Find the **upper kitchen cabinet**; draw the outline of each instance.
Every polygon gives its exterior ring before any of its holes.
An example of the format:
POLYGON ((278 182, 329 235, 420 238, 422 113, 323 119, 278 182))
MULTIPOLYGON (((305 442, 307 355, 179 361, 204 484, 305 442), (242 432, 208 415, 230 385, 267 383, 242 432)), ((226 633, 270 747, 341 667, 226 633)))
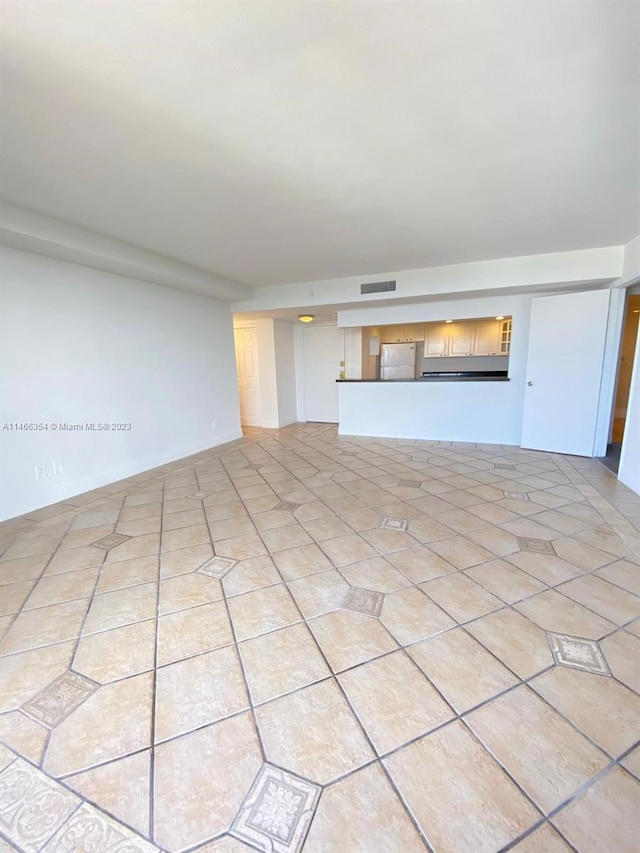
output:
POLYGON ((381 343, 400 343, 421 341, 424 340, 424 326, 420 324, 411 324, 409 325, 385 326, 381 327, 381 343))
POLYGON ((476 323, 472 321, 449 323, 449 356, 470 356, 474 355, 475 333, 476 323))
POLYGON ((477 320, 475 326, 475 333, 474 354, 479 356, 494 355, 499 355, 508 353, 508 349, 504 353, 501 348, 502 338, 501 340, 503 322, 492 318, 477 320))
POLYGON ((424 357, 436 357, 448 355, 449 338, 449 325, 442 323, 428 323, 424 328, 425 339, 424 348, 424 357))

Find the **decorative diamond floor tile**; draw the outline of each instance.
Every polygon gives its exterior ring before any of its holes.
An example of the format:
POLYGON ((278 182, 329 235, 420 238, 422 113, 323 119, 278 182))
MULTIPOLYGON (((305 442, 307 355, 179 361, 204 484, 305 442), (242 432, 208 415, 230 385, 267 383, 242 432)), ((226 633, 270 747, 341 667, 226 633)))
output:
POLYGON ((530 552, 554 555, 556 553, 551 543, 545 540, 523 537, 517 537, 518 542, 521 550, 530 552))
POLYGON ((381 611, 384 600, 384 596, 382 593, 367 589, 358 587, 351 587, 343 604, 343 608, 370 616, 378 617, 381 611))
POLYGON ((286 501, 283 501, 274 507, 274 510, 283 511, 292 513, 301 506, 300 504, 286 501))
POLYGON ((402 532, 406 532, 408 525, 408 520, 406 519, 395 518, 385 517, 380 524, 380 527, 384 529, 388 529, 402 532))
POLYGON ((106 551, 116 547, 132 538, 131 536, 117 533, 113 533, 90 544, 94 547, 96 547, 106 551))
POLYGON ((199 490, 187 496, 187 497, 192 499, 201 500, 211 495, 211 492, 207 491, 199 490))
POLYGON ((422 481, 414 480, 401 480, 398 486, 405 488, 415 488, 417 489, 421 487, 422 481))
POLYGON ((74 711, 96 691, 98 685, 86 678, 75 673, 68 671, 57 678, 21 707, 23 711, 37 721, 49 727, 54 727, 74 711))
POLYGON ((224 577, 236 564, 237 560, 227 558, 218 556, 214 556, 197 568, 196 572, 215 578, 220 579, 224 577))
POLYGON ((503 490, 504 497, 509 499, 526 501, 530 500, 528 493, 524 492, 513 491, 507 490, 503 490))
POLYGON ((300 853, 308 828, 317 806, 320 794, 320 787, 278 768, 264 764, 252 786, 231 828, 231 835, 269 853, 300 853))
POLYGON ((586 671, 592 673, 603 675, 611 675, 608 666, 599 645, 596 641, 560 634, 548 632, 549 640, 552 652, 557 664, 586 671))

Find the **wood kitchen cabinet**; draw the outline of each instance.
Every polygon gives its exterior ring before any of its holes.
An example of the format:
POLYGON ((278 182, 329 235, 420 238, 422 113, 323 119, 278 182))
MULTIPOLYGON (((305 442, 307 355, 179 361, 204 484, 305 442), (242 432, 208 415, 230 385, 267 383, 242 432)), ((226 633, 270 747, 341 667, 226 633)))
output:
POLYGON ((475 331, 476 324, 473 320, 448 324, 449 328, 449 346, 448 355, 453 357, 474 355, 475 331))
POLYGON ((501 345, 502 322, 489 317, 489 319, 476 320, 474 352, 474 355, 481 356, 502 354, 501 345))
POLYGON ((424 357, 443 357, 448 355, 449 335, 449 325, 445 323, 429 323, 424 328, 425 339, 424 348, 424 357))
POLYGON ((399 343, 420 341, 424 340, 424 326, 420 324, 412 324, 408 325, 403 325, 385 326, 381 327, 381 343, 399 343))

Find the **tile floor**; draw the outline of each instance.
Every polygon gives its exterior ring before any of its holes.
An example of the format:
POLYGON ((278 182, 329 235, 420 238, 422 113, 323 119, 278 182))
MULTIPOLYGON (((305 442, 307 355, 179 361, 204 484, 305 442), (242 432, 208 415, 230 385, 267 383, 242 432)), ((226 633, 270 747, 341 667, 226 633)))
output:
POLYGON ((593 460, 494 446, 338 437, 334 426, 298 425, 279 431, 252 430, 234 446, 208 451, 0 525, 0 851, 91 853, 293 851, 485 853, 510 849, 523 853, 637 853, 640 825, 640 500, 593 460))

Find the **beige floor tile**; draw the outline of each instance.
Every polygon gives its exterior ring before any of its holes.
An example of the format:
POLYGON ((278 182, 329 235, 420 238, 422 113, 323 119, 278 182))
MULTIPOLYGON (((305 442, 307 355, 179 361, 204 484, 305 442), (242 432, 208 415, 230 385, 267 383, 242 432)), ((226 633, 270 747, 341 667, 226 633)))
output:
POLYGON ((159 534, 149 534, 143 536, 135 537, 108 551, 105 563, 111 563, 146 556, 154 555, 158 554, 160 547, 160 538, 159 534))
POLYGON ((622 629, 601 641, 600 645, 613 676, 640 694, 640 638, 622 629))
POLYGON ((0 714, 0 739, 22 756, 29 759, 36 764, 40 763, 48 739, 49 731, 45 728, 19 711, 14 711, 4 714, 0 714))
POLYGON ((378 556, 376 550, 358 534, 351 534, 322 542, 322 549, 333 563, 335 565, 339 567, 344 566, 367 559, 378 556))
POLYGON ((4 585, 0 588, 0 616, 13 614, 18 612, 28 597, 36 582, 36 579, 4 585))
POLYGON ((419 546, 389 554, 387 559, 405 574, 411 580, 415 583, 428 580, 457 571, 453 565, 437 555, 427 547, 419 546))
POLYGON ((136 676, 101 687, 53 730, 43 765, 45 771, 54 776, 60 776, 85 769, 148 747, 151 739, 152 675, 148 673, 136 676))
POLYGON ((238 645, 253 702, 257 704, 271 699, 324 678, 331 674, 308 628, 302 622, 246 641, 238 645))
POLYGON ((94 596, 83 630, 84 635, 106 630, 128 624, 141 621, 155 617, 157 608, 157 583, 149 583, 94 596))
POLYGON ((550 825, 545 823, 511 849, 517 853, 571 853, 571 848, 566 844, 562 838, 550 825))
POLYGON ((313 544, 277 552, 273 558, 285 580, 291 580, 329 569, 333 567, 330 561, 317 545, 313 544))
POLYGON ((273 553, 310 544, 314 542, 302 526, 298 524, 292 524, 287 526, 273 529, 262 532, 262 538, 270 553, 273 553))
POLYGON ((247 516, 246 515, 209 523, 212 540, 215 542, 235 537, 256 533, 256 529, 251 519, 247 516))
POLYGON ((68 669, 74 652, 75 641, 57 644, 3 657, 0 669, 0 711, 7 711, 17 708, 35 695, 52 681, 68 669))
POLYGON ((232 645, 206 653, 157 669, 156 692, 155 735, 156 742, 172 738, 248 708, 248 701, 237 654, 232 645))
POLYGON ((305 853, 326 853, 330 851, 348 851, 352 853, 373 853, 397 851, 403 853, 423 853, 425 848, 415 828, 397 798, 383 771, 377 765, 365 768, 324 790, 304 847, 305 853))
POLYGON ((535 578, 549 585, 554 585, 573 578, 579 576, 581 570, 554 555, 525 551, 507 555, 506 560, 535 578))
POLYGON ((62 551, 58 551, 53 557, 47 566, 45 574, 47 576, 95 567, 101 566, 105 558, 105 552, 93 547, 90 546, 62 551))
POLYGON ((402 795, 434 849, 447 853, 494 853, 534 824, 540 816, 489 755, 458 721, 413 743, 384 761, 402 795))
POLYGON ((160 564, 160 577, 165 578, 192 572, 213 556, 213 549, 210 544, 206 544, 179 549, 162 553, 160 564))
POLYGON ((125 506, 121 511, 119 517, 119 522, 128 522, 155 516, 159 517, 162 513, 162 504, 159 500, 158 502, 150 503, 137 506, 125 506))
POLYGON ((224 576, 222 583, 223 589, 228 597, 237 595, 280 583, 282 579, 270 556, 264 555, 239 562, 224 576))
POLYGON ((309 625, 312 631, 334 672, 339 672, 350 667, 391 651, 398 647, 392 637, 376 619, 346 610, 336 610, 310 620, 309 625))
POLYGON ((215 602, 209 604, 170 614, 160 617, 158 621, 158 641, 157 664, 159 666, 175 662, 187 657, 227 645, 232 642, 232 633, 224 602, 215 602))
POLYGON ((10 560, 26 557, 42 555, 51 556, 57 548, 62 538, 62 534, 58 533, 51 533, 53 534, 35 535, 28 534, 19 538, 11 545, 6 550, 3 555, 3 559, 10 560))
MULTIPOLYGON (((69 533, 63 538, 58 551, 59 555, 63 551, 74 549, 73 550, 89 547, 96 541, 109 535, 114 532, 115 524, 111 524, 98 527, 78 530, 69 533)), ((92 550, 99 551, 103 561, 107 553, 102 550, 93 547, 92 550)))
POLYGON ((256 714, 268 760, 290 771, 320 784, 326 784, 370 761, 374 755, 340 690, 333 680, 328 680, 280 698, 258 708, 256 714))
POLYGON ((456 628, 409 647, 407 651, 456 710, 461 713, 503 691, 517 683, 517 678, 511 673, 482 646, 461 628, 456 628))
POLYGON ((280 584, 240 595, 229 599, 229 609, 237 640, 239 641, 253 637, 299 621, 301 617, 289 592, 284 584, 280 584))
MULTIPOLYGON (((238 501, 234 491, 232 499, 220 500, 219 496, 211 496, 216 498, 216 504, 210 504, 211 498, 205 499, 205 513, 209 523, 213 522, 247 515, 247 509, 243 503, 238 501)), ((268 509, 279 502, 277 496, 268 499, 269 506, 264 509, 268 509)))
POLYGON ((429 547, 437 554, 445 559, 458 569, 466 569, 494 558, 494 554, 470 541, 463 536, 454 536, 449 538, 430 543, 429 547))
POLYGON ((183 549, 200 545, 207 545, 211 542, 210 537, 209 529, 205 523, 200 525, 163 531, 162 536, 162 550, 163 554, 174 550, 183 549))
POLYGON ((48 555, 43 556, 39 556, 0 561, 0 585, 10 584, 38 579, 49 560, 48 555))
POLYGON ((250 848, 238 840, 228 835, 224 835, 215 841, 197 848, 196 853, 246 853, 256 848, 250 848))
POLYGON ((554 543, 554 548, 559 557, 573 564, 582 571, 592 571, 613 562, 616 558, 612 555, 586 544, 571 537, 557 539, 554 543))
POLYGON ((560 536, 559 532, 531 518, 521 518, 516 520, 504 523, 500 526, 508 532, 518 537, 528 538, 548 541, 552 541, 560 536))
POLYGON ((146 836, 149 835, 150 758, 150 751, 145 751, 128 757, 122 758, 100 767, 66 778, 66 784, 87 800, 115 815, 130 827, 146 836))
POLYGON ((423 517, 409 519, 408 533, 422 544, 428 543, 453 536, 454 531, 436 519, 423 517))
POLYGON ((80 638, 73 665, 74 670, 100 683, 105 683, 154 669, 156 637, 156 620, 148 620, 111 630, 84 636, 80 638))
POLYGON ((545 590, 546 586, 541 582, 503 560, 493 560, 468 570, 464 573, 507 603, 512 603, 545 590))
POLYGON ((533 680, 530 686, 603 749, 616 758, 640 739, 640 698, 632 691, 612 679, 559 666, 533 680))
POLYGON ((504 603, 462 572, 442 577, 420 584, 421 589, 451 616, 459 622, 464 622, 479 617, 504 606, 504 603))
POLYGON ((250 715, 244 714, 217 723, 155 747, 155 842, 170 850, 182 850, 228 830, 262 762, 259 748, 250 715))
POLYGON ((241 536, 235 537, 216 543, 215 550, 217 555, 236 560, 243 560, 262 555, 268 553, 260 537, 256 534, 246 534, 241 536))
POLYGON ((329 516, 302 522, 303 527, 316 543, 329 539, 352 534, 353 529, 334 515, 329 516))
POLYGON ((219 580, 197 573, 192 573, 160 580, 160 586, 158 612, 160 615, 223 599, 222 586, 219 580))
POLYGON ((523 686, 498 698, 467 716, 467 722, 497 759, 540 807, 547 813, 558 806, 607 765, 607 757, 593 746, 564 719, 532 691, 523 686))
POLYGON ((91 596, 95 587, 100 569, 96 567, 40 578, 24 605, 25 610, 61 603, 91 596))
POLYGON ((590 639, 598 639, 614 630, 616 626, 611 622, 601 617, 565 596, 554 590, 550 590, 515 604, 514 607, 545 630, 590 639))
POLYGON ((419 589, 413 587, 385 596, 384 602, 380 616, 380 620, 400 644, 404 645, 415 642, 428 636, 438 633, 455 625, 455 621, 419 589))
POLYGON ((628 546, 619 535, 607 526, 594 527, 585 525, 585 528, 575 535, 574 538, 612 555, 621 558, 627 557, 630 552, 628 546))
POLYGON ((553 822, 580 853, 602 853, 608 851, 619 853, 637 853, 638 847, 637 817, 640 812, 640 783, 621 769, 615 768, 564 809, 554 818, 553 822))
POLYGON ((383 593, 389 593, 410 586, 411 582, 388 562, 384 557, 375 557, 351 564, 342 568, 341 573, 352 586, 362 587, 383 593))
POLYGON ((628 560, 621 560, 598 570, 595 574, 614 584, 640 596, 640 566, 628 560))
POLYGON ((640 616, 640 598, 627 591, 623 590, 603 579, 592 575, 587 575, 571 581, 559 587, 558 591, 617 624, 622 625, 640 616))
POLYGON ((136 520, 126 521, 121 521, 116 525, 115 532, 121 534, 135 537, 148 534, 161 532, 161 520, 160 516, 149 516, 151 517, 141 518, 136 520))
POLYGON ((304 617, 308 619, 326 612, 340 608, 344 602, 350 587, 337 570, 331 570, 318 573, 294 580, 287 585, 304 617))
POLYGON ((638 747, 626 757, 620 762, 625 768, 639 779, 640 779, 640 747, 638 747))
POLYGON ((83 621, 89 605, 89 599, 80 599, 33 610, 20 612, 0 643, 0 656, 61 642, 79 636, 83 621))
POLYGON ((158 579, 159 565, 158 557, 149 556, 107 565, 102 568, 96 589, 96 593, 102 593, 137 585, 156 581, 158 579))
POLYGON ((413 662, 402 652, 396 652, 355 668, 338 677, 355 711, 380 755, 398 747, 451 719, 455 715, 413 662))
POLYGON ((384 516, 376 510, 369 508, 344 513, 341 516, 342 520, 354 530, 358 532, 378 527, 384 516))
POLYGON ((519 544, 516 537, 498 527, 491 525, 478 530, 471 531, 465 535, 468 539, 483 548, 500 557, 515 553, 519 550, 519 544))
POLYGON ((186 528, 204 524, 205 518, 203 510, 195 507, 189 511, 177 512, 164 515, 162 526, 163 531, 169 531, 182 528, 186 528))
POLYGON ((418 545, 418 541, 407 533, 390 529, 383 528, 379 528, 361 532, 361 537, 371 544, 376 550, 382 554, 388 554, 412 547, 418 545))
POLYGON ((528 678, 555 663, 553 658, 546 633, 536 624, 512 609, 505 609, 493 613, 467 624, 466 629, 510 669, 523 679, 528 678))

